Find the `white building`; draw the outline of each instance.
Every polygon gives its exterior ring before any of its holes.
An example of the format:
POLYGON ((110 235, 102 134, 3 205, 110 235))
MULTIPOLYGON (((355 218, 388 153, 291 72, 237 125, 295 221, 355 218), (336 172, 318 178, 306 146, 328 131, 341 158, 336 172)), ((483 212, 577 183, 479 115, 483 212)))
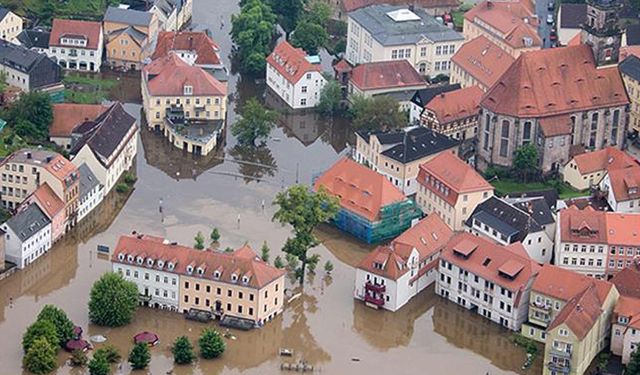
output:
POLYGON ((99 22, 59 19, 54 19, 51 30, 47 55, 53 59, 61 66, 66 69, 84 71, 99 72, 102 64, 103 48, 103 39, 102 24, 99 22))
POLYGON ((192 17, 193 0, 155 0, 152 6, 149 10, 149 12, 155 14, 159 22, 159 29, 166 31, 177 31, 182 29, 185 24, 189 22, 192 17))
POLYGON ((360 262, 356 270, 354 297, 365 302, 369 306, 393 311, 397 311, 413 297, 435 281, 437 274, 438 261, 440 252, 453 233, 437 215, 432 215, 419 222, 396 238, 387 246, 379 246, 360 262))
POLYGON ((267 58, 267 66, 266 79, 268 87, 272 90, 290 107, 294 109, 310 108, 314 107, 319 103, 320 97, 320 92, 326 83, 326 79, 322 76, 319 61, 313 61, 318 57, 309 56, 301 49, 292 47, 286 40, 277 45, 273 52, 267 58))
POLYGON ((17 15, 6 8, 0 6, 0 38, 7 41, 12 41, 22 32, 23 28, 23 19, 17 15))
POLYGON ((603 178, 600 184, 600 189, 607 193, 607 202, 614 212, 631 213, 640 213, 640 165, 634 167, 615 170, 610 170, 608 174, 603 178))
POLYGON ((436 293, 509 329, 519 331, 522 323, 527 320, 529 297, 532 284, 541 267, 529 258, 521 244, 517 243, 505 247, 483 238, 463 232, 455 235, 448 243, 442 252, 439 267, 440 275, 436 284, 436 293))
POLYGON ((552 213, 543 197, 528 199, 521 199, 511 202, 493 196, 479 204, 466 222, 466 230, 475 235, 481 235, 505 246, 517 242, 521 243, 527 252, 530 258, 539 263, 549 263, 552 259, 555 228, 555 222, 552 213))
POLYGON ((346 59, 353 65, 362 63, 405 59, 422 75, 434 77, 440 74, 449 75, 450 71, 450 59, 464 42, 464 37, 459 33, 445 26, 426 13, 424 9, 416 8, 412 11, 402 6, 380 5, 374 5, 358 9, 348 14, 348 30, 347 34, 346 59))
POLYGON ((25 209, 17 213, 4 223, 0 227, 5 233, 5 240, 6 260, 15 264, 19 269, 23 269, 28 265, 47 252, 51 247, 52 238, 51 227, 51 222, 40 208, 35 204, 31 204, 25 209))
POLYGON ((80 221, 92 211, 96 207, 101 203, 104 197, 104 187, 86 164, 82 163, 78 168, 80 175, 79 190, 78 205, 77 212, 78 216, 77 220, 80 221))
POLYGON ((88 122, 74 129, 72 136, 72 148, 70 152, 74 164, 79 165, 86 163, 99 181, 104 187, 104 195, 108 194, 124 172, 130 169, 136 157, 137 151, 137 143, 138 127, 135 119, 126 112, 121 103, 115 103, 94 121, 88 122))
POLYGON ((612 324, 610 349, 615 355, 620 356, 623 364, 628 364, 631 358, 632 353, 636 351, 640 346, 640 299, 629 296, 622 295, 618 300, 614 310, 614 318, 612 324))

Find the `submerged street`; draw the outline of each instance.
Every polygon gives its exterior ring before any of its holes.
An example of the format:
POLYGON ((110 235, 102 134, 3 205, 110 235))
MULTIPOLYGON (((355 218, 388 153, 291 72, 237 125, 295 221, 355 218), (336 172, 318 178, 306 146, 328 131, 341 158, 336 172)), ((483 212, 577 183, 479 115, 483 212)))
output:
MULTIPOLYGON (((247 242, 257 250, 265 240, 271 249, 271 259, 276 258, 290 231, 271 221, 274 209, 270 204, 277 192, 297 182, 305 184, 349 151, 350 130, 343 124, 331 124, 311 114, 306 116, 287 116, 264 147, 248 151, 237 146, 229 131, 225 143, 215 155, 195 159, 170 146, 162 137, 142 127, 136 169, 138 179, 129 198, 114 192, 79 226, 33 264, 0 282, 0 374, 21 374, 22 349, 20 343, 22 334, 45 304, 52 303, 65 310, 71 319, 83 328, 87 336, 102 334, 124 354, 130 350, 133 335, 146 329, 160 335, 160 344, 151 349, 152 358, 148 374, 163 374, 172 369, 174 374, 279 374, 281 363, 303 360, 313 365, 317 371, 329 374, 357 374, 374 373, 413 374, 426 371, 431 374, 536 374, 541 372, 541 358, 530 369, 521 370, 526 354, 511 342, 511 332, 436 296, 432 286, 396 313, 371 310, 353 298, 354 266, 372 249, 326 225, 318 235, 324 243, 311 252, 321 254, 321 264, 330 259, 336 268, 329 277, 320 268, 307 279, 303 289, 289 290, 288 297, 301 291, 303 295, 287 306, 284 313, 263 328, 246 332, 232 331, 233 338, 227 340, 228 349, 219 360, 199 360, 194 366, 174 366, 169 346, 177 336, 186 335, 195 341, 206 324, 185 320, 181 314, 141 308, 132 324, 114 330, 88 324, 87 303, 92 282, 111 268, 108 258, 95 252, 98 245, 114 247, 119 236, 134 231, 161 236, 191 246, 198 230, 207 236, 215 226, 221 233, 220 247, 237 247, 247 242), (293 358, 279 357, 279 348, 293 349, 293 358)), ((229 68, 231 14, 238 11, 236 0, 195 0, 193 24, 210 28, 229 68)), ((231 94, 227 126, 233 124, 235 106, 253 95, 263 99, 264 86, 236 75, 230 76, 229 87, 231 94)), ((130 101, 126 108, 133 115, 140 117, 140 104, 134 102, 140 87, 136 80, 122 77, 123 83, 111 95, 130 101)), ((83 370, 64 365, 69 353, 59 354, 59 374, 80 374, 83 370)), ((128 364, 114 373, 130 373, 128 364)))

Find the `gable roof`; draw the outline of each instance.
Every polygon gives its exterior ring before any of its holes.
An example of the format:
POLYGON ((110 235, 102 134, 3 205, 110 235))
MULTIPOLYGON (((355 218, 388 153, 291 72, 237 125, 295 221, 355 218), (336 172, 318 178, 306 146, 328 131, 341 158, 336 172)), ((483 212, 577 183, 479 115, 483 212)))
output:
POLYGON ((307 72, 320 72, 322 67, 318 64, 313 64, 307 60, 307 55, 305 51, 300 48, 295 48, 285 40, 278 44, 270 55, 266 59, 267 63, 275 69, 288 81, 293 84, 297 83, 307 72))
POLYGON ((626 105, 629 101, 622 79, 616 67, 596 68, 590 47, 586 45, 523 52, 486 94, 481 103, 482 107, 496 113, 518 117, 549 117, 589 110, 595 108, 602 108, 626 105))
POLYGON ((612 192, 617 202, 625 201, 640 198, 640 165, 622 169, 609 170, 608 175, 612 192))
POLYGON ((502 234, 507 238, 511 237, 510 242, 522 242, 528 234, 543 231, 542 227, 529 213, 509 204, 501 199, 494 196, 479 204, 474 210, 467 220, 466 225, 472 227, 475 220, 488 225, 502 234))
POLYGON ((108 109, 108 107, 103 105, 93 104, 56 103, 52 105, 53 113, 53 121, 49 128, 49 137, 70 137, 72 132, 75 127, 87 121, 93 121, 102 113, 108 109))
POLYGON ((34 198, 38 205, 50 220, 53 220, 54 217, 65 208, 65 204, 57 195, 51 188, 48 183, 44 182, 32 193, 33 198, 34 198))
POLYGON ((25 73, 30 74, 36 69, 40 67, 39 63, 43 60, 50 59, 45 55, 33 51, 24 46, 16 45, 4 40, 0 40, 0 64, 4 65, 8 67, 25 73))
POLYGON ((624 59, 618 66, 621 72, 622 73, 632 78, 637 81, 640 81, 640 59, 638 56, 631 54, 624 59))
POLYGON ((627 267, 620 271, 616 273, 610 281, 610 282, 614 284, 621 296, 626 296, 634 298, 640 298, 640 269, 637 262, 635 262, 629 267, 627 267))
POLYGON ((635 24, 631 24, 631 25, 626 26, 625 32, 626 40, 628 46, 640 45, 640 25, 635 24))
POLYGON ((31 204, 26 208, 18 212, 9 219, 6 223, 9 228, 17 235, 21 242, 23 242, 27 240, 51 223, 50 219, 48 219, 44 212, 39 208, 37 204, 31 204))
POLYGON ((143 235, 123 235, 119 239, 111 259, 112 262, 127 264, 129 255, 133 256, 134 262, 139 257, 143 258, 143 263, 139 267, 154 269, 162 269, 163 271, 193 277, 200 277, 232 284, 243 285, 253 288, 261 288, 282 277, 286 273, 262 261, 247 245, 231 253, 208 250, 199 250, 176 244, 172 244, 162 238, 143 235), (173 271, 167 268, 169 261, 175 265, 173 271), (199 275, 197 271, 198 267, 203 269, 203 274, 199 275), (160 268, 157 263, 162 259, 164 266, 160 268), (220 277, 216 279, 214 275, 216 271, 220 272, 220 277), (248 278, 248 283, 242 283, 243 276, 248 278), (190 266, 194 269, 190 274, 186 269, 190 266), (124 260, 120 260, 119 254, 124 254, 124 260), (151 267, 148 263, 149 259, 154 262, 151 267), (237 278, 235 282, 232 278, 234 273, 237 278))
MULTIPOLYGON (((390 4, 405 5, 407 0, 341 0, 343 8, 347 12, 351 12, 357 9, 376 4, 390 4)), ((415 0, 411 2, 415 7, 426 8, 432 8, 455 7, 459 6, 458 0, 415 0)))
POLYGON ((106 11, 104 17, 104 22, 120 23, 127 25, 149 27, 153 18, 153 14, 149 12, 142 11, 131 9, 127 9, 114 6, 109 6, 106 11))
POLYGON ((10 10, 9 9, 4 7, 0 7, 0 21, 4 19, 10 12, 10 10))
POLYGON ((568 3, 560 4, 560 8, 559 12, 560 16, 559 24, 560 28, 564 28, 577 29, 581 28, 581 25, 587 23, 587 4, 585 3, 580 4, 568 3))
POLYGON ((79 187, 79 198, 82 198, 92 191, 94 187, 100 184, 100 182, 92 171, 86 163, 82 163, 79 167, 80 178, 79 187))
POLYGON ((559 200, 559 194, 555 188, 548 189, 535 191, 528 191, 522 192, 510 193, 508 197, 511 198, 523 198, 521 199, 535 198, 539 197, 543 198, 549 207, 554 208, 559 200))
POLYGON ((451 61, 460 67, 488 89, 493 86, 515 60, 514 57, 503 50, 483 35, 481 35, 463 44, 452 57, 451 61))
POLYGON ((578 169, 581 174, 588 174, 600 171, 608 171, 618 169, 622 169, 638 165, 638 162, 632 156, 616 147, 611 146, 600 150, 585 153, 577 155, 573 159, 578 169))
POLYGON ((49 46, 50 33, 48 30, 40 29, 25 29, 16 37, 20 44, 29 49, 36 48, 47 49, 49 46))
POLYGON ((206 32, 185 32, 161 31, 158 36, 155 49, 151 58, 154 60, 168 55, 170 51, 194 51, 198 55, 194 63, 198 65, 220 65, 221 61, 218 53, 219 49, 218 45, 209 37, 206 32))
POLYGON ((418 180, 419 184, 425 184, 425 173, 429 174, 437 178, 441 182, 457 193, 464 193, 487 190, 493 190, 493 187, 472 167, 453 154, 449 153, 440 153, 439 155, 421 165, 418 180))
POLYGON ((52 28, 49 41, 49 46, 61 46, 61 38, 64 36, 81 36, 87 39, 86 48, 91 49, 103 48, 99 43, 102 30, 102 26, 100 22, 62 19, 53 19, 52 28))
POLYGON ((613 284, 603 280, 599 280, 585 275, 550 264, 545 264, 542 267, 536 279, 532 285, 532 291, 556 299, 566 302, 578 296, 586 289, 594 286, 598 297, 604 300, 613 284))
POLYGON ((480 108, 479 104, 484 93, 478 86, 472 86, 444 93, 436 96, 424 106, 435 115, 439 124, 444 124, 463 119, 469 117, 478 116, 480 108))
POLYGON ((640 329, 640 299, 621 295, 618 300, 614 309, 615 316, 623 316, 629 319, 628 327, 640 329))
POLYGON ((421 108, 424 108, 424 105, 437 95, 448 92, 456 90, 461 88, 461 84, 441 84, 430 86, 424 89, 417 90, 411 100, 411 102, 415 104, 421 108))
POLYGON ((153 96, 184 96, 184 86, 192 86, 192 96, 226 96, 227 92, 227 88, 225 84, 219 81, 203 69, 197 66, 191 66, 185 62, 172 51, 169 54, 152 62, 144 68, 145 82, 149 92, 153 96))
POLYGON ((543 197, 537 197, 513 198, 505 197, 503 200, 531 216, 536 222, 542 226, 555 223, 554 213, 553 213, 551 208, 543 197))
POLYGON ((586 243, 603 244, 607 242, 606 231, 606 220, 604 211, 597 211, 590 207, 580 210, 574 206, 559 211, 560 231, 560 239, 562 242, 577 243, 586 243))
POLYGON ((314 184, 314 190, 317 191, 322 187, 326 189, 328 193, 338 197, 343 208, 353 212, 371 221, 376 220, 382 207, 395 203, 401 202, 407 199, 389 180, 382 175, 344 156, 319 177, 314 184))
MULTIPOLYGON (((603 311, 603 306, 604 299, 598 298, 595 287, 589 287, 568 302, 561 310, 546 331, 550 331, 563 324, 564 324, 581 340, 591 331, 603 311)), ((609 322, 604 323, 609 325, 609 322)))
POLYGON ((109 39, 108 37, 109 43, 122 35, 126 35, 130 37, 132 41, 142 48, 144 43, 147 38, 147 34, 144 33, 132 26, 130 26, 120 29, 114 30, 109 34, 109 39))
POLYGON ((426 82, 407 60, 395 60, 391 61, 383 61, 366 63, 360 64, 353 68, 352 71, 350 82, 362 91, 395 88, 402 88, 420 86, 427 87, 426 82))

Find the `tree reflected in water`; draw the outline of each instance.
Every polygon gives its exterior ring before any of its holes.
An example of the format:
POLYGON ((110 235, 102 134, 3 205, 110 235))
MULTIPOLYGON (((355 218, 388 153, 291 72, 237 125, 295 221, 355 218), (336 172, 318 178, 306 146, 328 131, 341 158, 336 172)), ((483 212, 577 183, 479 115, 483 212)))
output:
POLYGON ((274 177, 275 173, 278 169, 276 161, 268 147, 264 145, 255 147, 239 145, 239 144, 229 150, 229 155, 238 163, 238 172, 243 178, 246 184, 253 181, 259 182, 265 178, 274 177))

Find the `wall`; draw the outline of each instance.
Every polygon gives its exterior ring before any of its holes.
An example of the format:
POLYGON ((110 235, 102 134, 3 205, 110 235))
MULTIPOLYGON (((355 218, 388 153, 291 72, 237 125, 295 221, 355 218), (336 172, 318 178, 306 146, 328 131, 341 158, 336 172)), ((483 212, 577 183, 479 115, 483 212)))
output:
POLYGON ((82 48, 77 46, 50 46, 48 50, 47 55, 60 64, 64 69, 71 69, 68 63, 75 60, 78 64, 74 70, 86 70, 95 72, 99 72, 102 63, 103 45, 103 35, 101 30, 98 43, 98 47, 94 50, 86 48, 82 48), (77 53, 77 57, 70 57, 69 54, 74 49, 77 53), (87 65, 84 69, 80 67, 80 63, 84 63, 87 65))
POLYGON ((27 198, 27 196, 34 192, 40 183, 40 175, 43 170, 43 168, 25 163, 12 163, 10 162, 5 164, 2 169, 2 179, 0 183, 2 194, 2 204, 5 208, 14 209, 27 198), (19 195, 15 192, 20 191, 19 195), (20 170, 22 167, 22 173, 20 170))
POLYGON ((51 247, 51 225, 50 223, 33 235, 23 243, 13 231, 4 223, 1 228, 6 232, 5 236, 6 242, 6 260, 15 263, 19 269, 22 269, 48 251, 51 247))
POLYGON ((177 311, 179 298, 179 275, 162 271, 144 266, 139 266, 135 263, 130 264, 117 262, 112 262, 113 272, 117 272, 123 276, 126 280, 134 282, 137 286, 140 294, 149 296, 150 300, 147 306, 159 308, 166 308, 177 311))
POLYGON ((136 41, 128 35, 123 33, 113 38, 106 43, 107 62, 113 67, 122 67, 134 69, 139 69, 141 61, 145 58, 147 54, 143 54, 143 47, 146 46, 146 38, 141 47, 136 41))
POLYGON ((626 74, 621 73, 630 101, 629 108, 629 130, 633 130, 640 131, 640 83, 626 74))
POLYGON ((98 184, 84 196, 79 199, 78 212, 78 221, 80 221, 92 211, 96 207, 101 203, 104 198, 104 188, 102 184, 98 184))
POLYGON ((593 186, 598 186, 608 171, 604 170, 599 170, 591 173, 581 174, 575 162, 575 159, 572 159, 563 169, 562 173, 563 175, 563 180, 574 188, 578 190, 586 190, 593 186))
POLYGON ((0 23, 0 38, 8 41, 12 41, 22 32, 23 28, 23 19, 12 12, 8 12, 8 13, 0 23))
POLYGON ((6 83, 9 85, 15 86, 28 93, 30 86, 30 77, 28 74, 3 64, 0 66, 0 70, 6 74, 6 83))

